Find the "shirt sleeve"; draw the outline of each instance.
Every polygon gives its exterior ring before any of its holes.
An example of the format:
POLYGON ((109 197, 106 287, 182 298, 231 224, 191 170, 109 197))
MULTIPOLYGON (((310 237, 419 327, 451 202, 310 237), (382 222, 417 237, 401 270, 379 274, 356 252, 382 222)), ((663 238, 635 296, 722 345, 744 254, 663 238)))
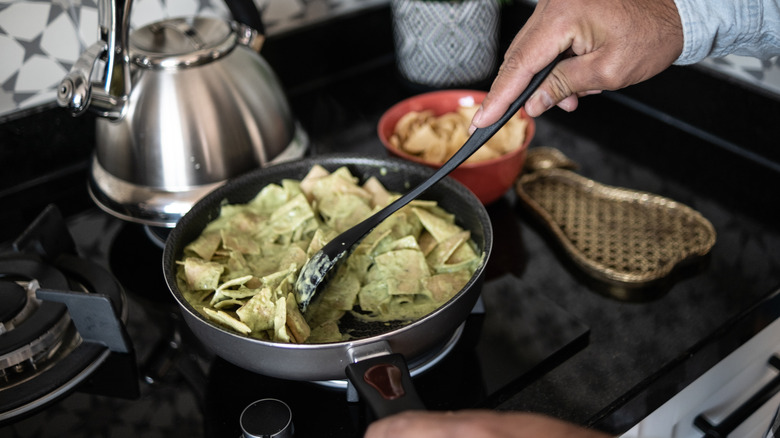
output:
POLYGON ((682 23, 684 42, 683 52, 675 62, 676 66, 696 63, 707 57, 720 57, 732 54, 766 59, 780 54, 780 0, 675 0, 682 23))

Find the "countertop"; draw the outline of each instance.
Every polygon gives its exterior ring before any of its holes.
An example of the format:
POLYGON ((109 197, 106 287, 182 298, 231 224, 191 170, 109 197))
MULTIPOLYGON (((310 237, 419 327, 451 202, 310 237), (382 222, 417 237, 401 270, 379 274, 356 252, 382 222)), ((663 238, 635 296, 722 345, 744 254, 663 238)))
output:
MULTIPOLYGON (((582 277, 551 239, 523 210, 513 192, 488 207, 496 227, 495 268, 486 281, 506 281, 549 298, 590 328, 588 344, 563 362, 514 385, 511 392, 486 400, 484 407, 541 412, 617 434, 622 433, 780 314, 780 309, 770 301, 780 285, 780 225, 775 217, 780 157, 772 127, 780 105, 771 98, 693 69, 675 68, 629 91, 585 98, 573 114, 554 109, 537 119, 537 131, 530 147, 555 146, 580 165, 578 173, 601 183, 656 193, 689 205, 712 221, 719 239, 705 261, 675 277, 645 302, 620 301, 582 277), (669 93, 705 93, 694 99, 668 100, 669 93)), ((313 141, 311 153, 345 152, 358 154, 385 155, 375 131, 380 114, 392 104, 420 91, 399 80, 394 68, 387 9, 378 8, 328 24, 320 25, 267 41, 264 51, 285 85, 293 110, 313 141), (370 29, 374 38, 353 38, 370 29)), ((0 151, 4 172, 0 177, 0 242, 10 238, 54 198, 67 216, 92 207, 86 193, 86 168, 94 137, 90 117, 74 119, 58 108, 44 107, 0 124, 3 146, 0 151)), ((514 17, 504 19, 502 42, 524 14, 519 9, 514 17)))

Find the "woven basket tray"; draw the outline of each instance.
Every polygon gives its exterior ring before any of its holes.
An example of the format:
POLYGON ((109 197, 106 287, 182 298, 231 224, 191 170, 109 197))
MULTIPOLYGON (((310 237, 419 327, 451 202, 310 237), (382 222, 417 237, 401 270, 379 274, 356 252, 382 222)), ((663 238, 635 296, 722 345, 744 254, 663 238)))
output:
POLYGON ((604 185, 583 177, 570 170, 577 166, 556 149, 540 147, 529 150, 523 175, 516 184, 516 191, 522 203, 539 217, 547 228, 561 243, 565 251, 587 274, 600 280, 626 287, 645 286, 666 276, 681 263, 707 254, 715 243, 716 233, 711 223, 695 210, 673 200, 653 194, 604 185))

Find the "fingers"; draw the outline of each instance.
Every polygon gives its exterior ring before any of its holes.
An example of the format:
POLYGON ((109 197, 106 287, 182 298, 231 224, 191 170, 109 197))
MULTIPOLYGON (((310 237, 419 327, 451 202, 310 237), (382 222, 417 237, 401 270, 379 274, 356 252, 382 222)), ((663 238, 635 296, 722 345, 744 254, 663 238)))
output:
POLYGON ((568 84, 560 69, 556 73, 555 69, 526 102, 525 107, 526 113, 532 117, 537 117, 549 109, 556 105, 567 111, 572 111, 576 109, 578 105, 578 100, 577 96, 568 84))
POLYGON ((379 420, 370 425, 364 438, 473 438, 478 436, 488 438, 534 438, 538 437, 555 438, 610 438, 596 431, 583 428, 546 416, 516 412, 501 412, 481 410, 468 410, 455 412, 426 412, 418 411, 406 412, 379 420))
MULTIPOLYGON (((524 109, 529 116, 537 117, 556 105, 568 113, 577 109, 580 97, 601 93, 603 89, 616 89, 627 85, 616 81, 620 79, 617 75, 599 74, 598 66, 605 64, 603 57, 595 52, 578 56, 571 56, 560 61, 525 104, 524 109)), ((533 69, 506 68, 501 71, 472 121, 472 128, 482 128, 494 123, 525 88, 533 75, 537 70, 533 69)))
MULTIPOLYGON (((534 94, 529 98, 524 107, 527 114, 532 117, 536 117, 556 105, 568 112, 574 111, 578 106, 578 95, 585 95, 595 93, 590 91, 579 93, 567 78, 565 66, 560 66, 565 60, 552 70, 550 74, 542 83, 534 94)), ((524 78, 528 75, 517 72, 513 77, 511 72, 506 70, 503 74, 499 74, 494 85, 482 103, 472 120, 472 129, 485 127, 495 122, 506 112, 509 106, 524 89, 533 75, 528 76, 528 81, 524 78)))
POLYGON ((578 106, 579 100, 577 95, 571 95, 558 102, 557 106, 565 111, 570 112, 575 111, 578 106))
POLYGON ((581 69, 586 67, 581 67, 591 55, 587 55, 580 57, 571 57, 560 63, 558 68, 553 70, 546 80, 529 99, 524 106, 526 113, 532 117, 537 117, 546 111, 556 106, 567 112, 571 112, 577 109, 580 97, 601 93, 602 89, 592 89, 605 85, 594 80, 594 76, 581 75, 581 69))
MULTIPOLYGON (((486 127, 498 120, 515 100, 525 89, 533 77, 537 73, 550 63, 560 53, 553 50, 548 53, 554 54, 547 64, 537 62, 522 66, 518 60, 524 59, 546 60, 546 55, 535 57, 527 56, 520 58, 508 52, 510 54, 502 65, 490 91, 486 96, 472 120, 472 129, 486 127)), ((538 91, 526 102, 526 111, 530 102, 535 100, 536 107, 547 109, 569 95, 564 95, 559 99, 552 97, 565 93, 566 88, 561 88, 558 93, 553 94, 548 91, 541 93, 537 92, 555 87, 554 77, 556 73, 557 66, 552 71, 548 77, 540 86, 538 91)), ((576 99, 566 103, 576 109, 576 99)))
POLYGON ((449 422, 446 420, 453 414, 447 413, 409 411, 373 422, 368 428, 363 438, 396 438, 400 437, 407 438, 451 438, 455 436, 454 434, 449 434, 449 422))

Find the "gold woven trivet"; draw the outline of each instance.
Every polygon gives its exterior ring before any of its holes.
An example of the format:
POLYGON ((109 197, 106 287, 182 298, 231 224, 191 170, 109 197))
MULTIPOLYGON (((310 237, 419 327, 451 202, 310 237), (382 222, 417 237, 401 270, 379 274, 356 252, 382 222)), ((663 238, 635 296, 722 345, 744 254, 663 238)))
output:
POLYGON ((680 263, 707 254, 715 243, 716 233, 711 223, 695 210, 671 199, 649 193, 604 185, 581 176, 571 170, 577 165, 554 148, 538 147, 529 150, 523 174, 516 184, 516 190, 520 200, 540 218, 546 227, 559 240, 567 254, 588 274, 600 280, 631 287, 643 286, 666 276, 680 263))

